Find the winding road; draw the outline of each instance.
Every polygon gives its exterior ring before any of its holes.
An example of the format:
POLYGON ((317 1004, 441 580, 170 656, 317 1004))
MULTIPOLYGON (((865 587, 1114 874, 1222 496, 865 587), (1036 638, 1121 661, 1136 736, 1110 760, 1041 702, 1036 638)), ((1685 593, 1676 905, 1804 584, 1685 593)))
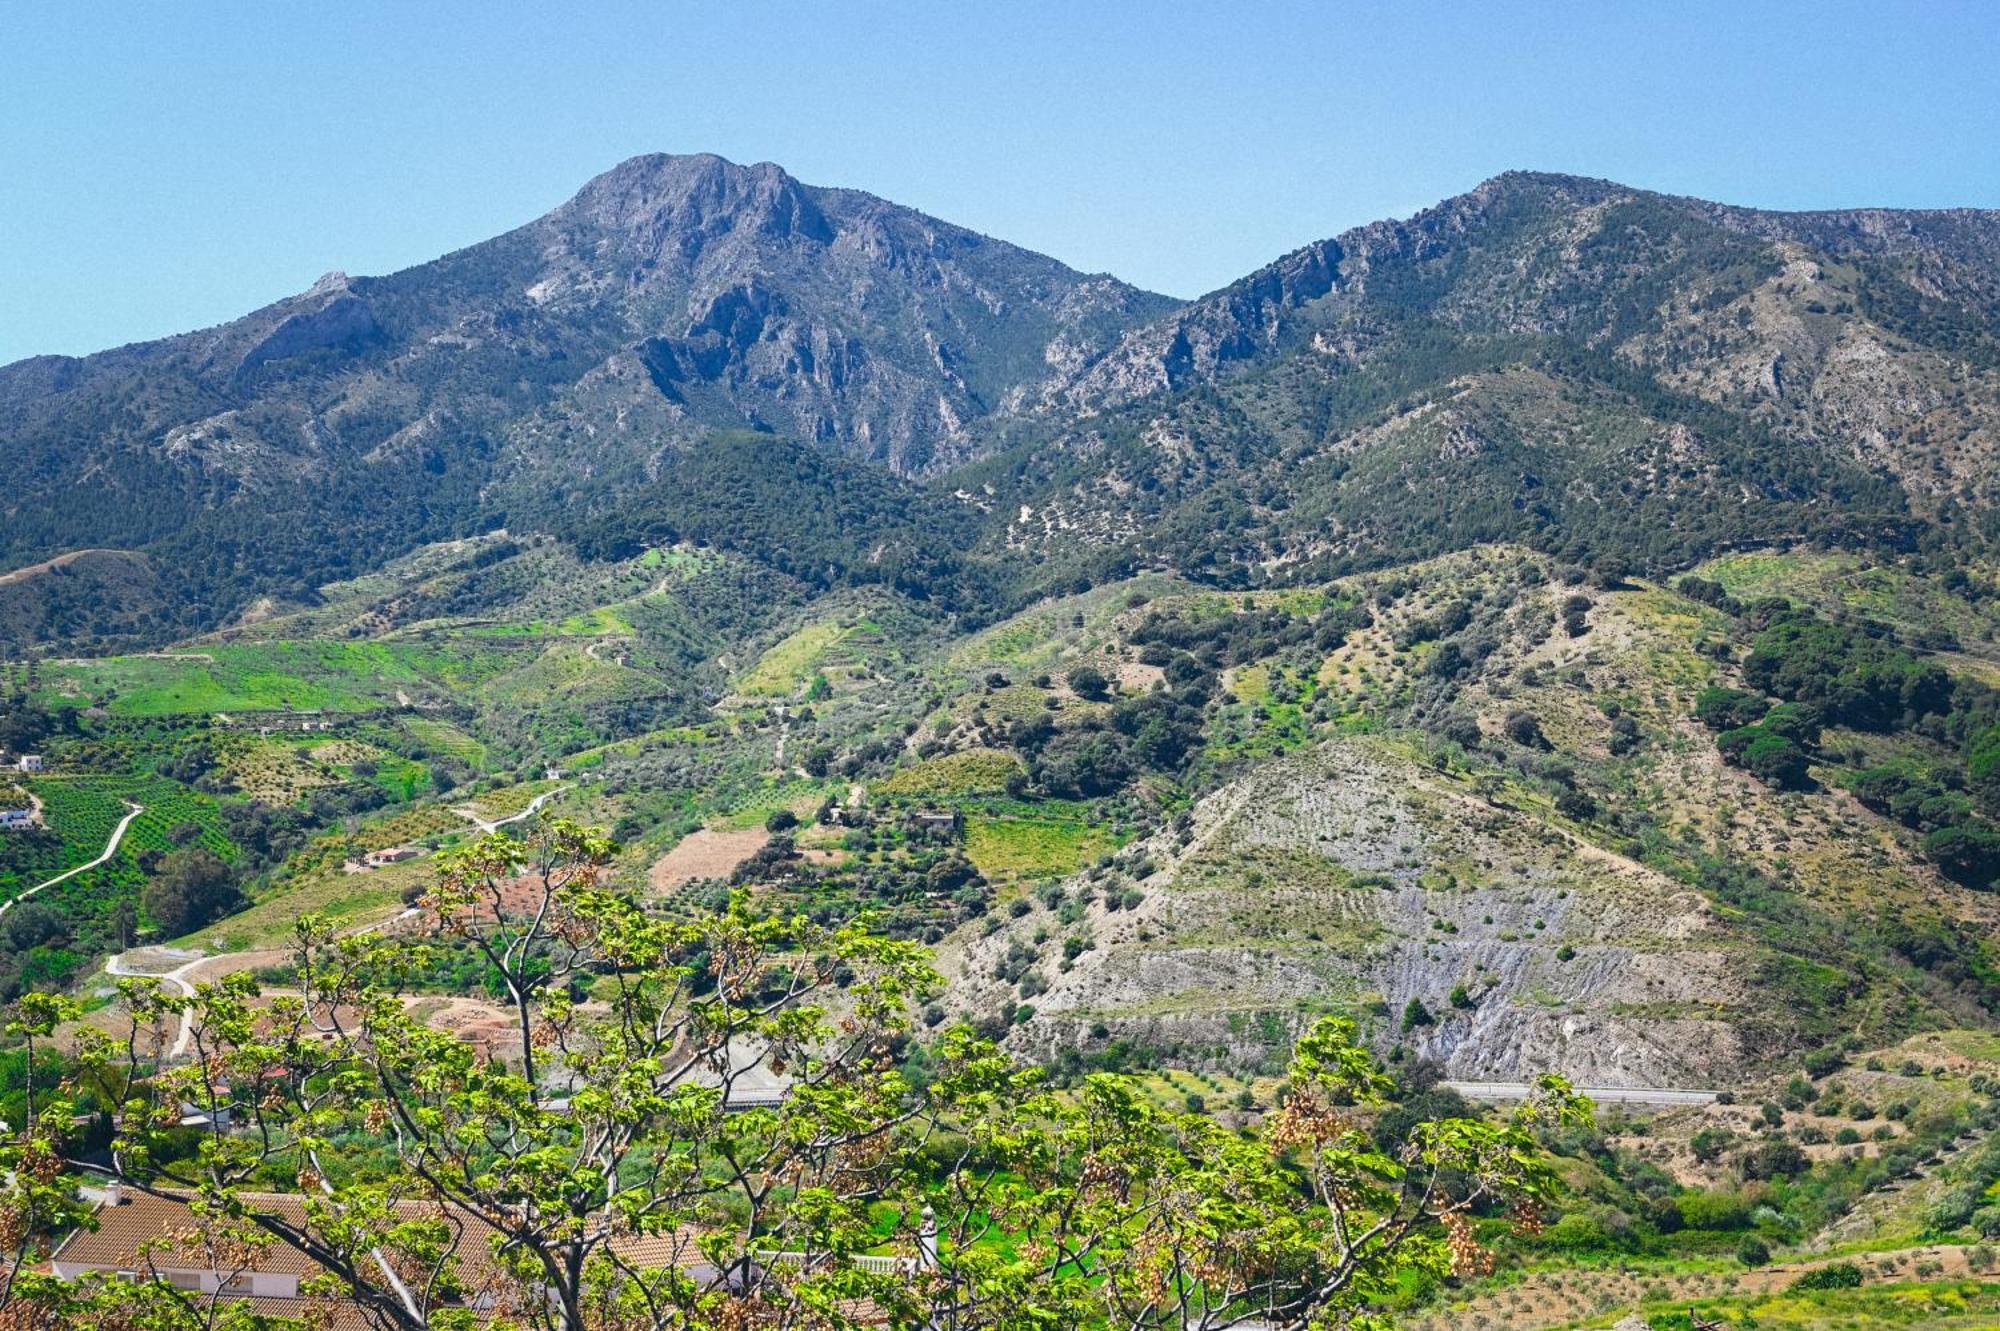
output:
MULTIPOLYGON (((126 962, 126 953, 110 956, 105 965, 105 972, 112 977, 150 979, 175 989, 184 997, 194 997, 196 972, 205 965, 222 961, 231 954, 197 956, 168 971, 135 969, 126 962)), ((521 812, 496 820, 484 819, 466 805, 453 810, 477 825, 482 832, 490 833, 502 826, 529 818, 565 788, 560 786, 536 796, 521 812)), ((142 809, 135 805, 132 814, 119 826, 104 854, 97 860, 21 894, 22 898, 106 860, 113 854, 129 823, 142 809)), ((184 1057, 191 1046, 193 1033, 192 1011, 182 1013, 176 1039, 166 1054, 171 1057, 184 1057)), ((357 932, 370 932, 381 927, 385 920, 357 932)), ((416 914, 413 908, 404 912, 398 918, 416 914)), ((12 905, 12 901, 0 906, 0 914, 12 905)))
POLYGON ((27 889, 0 904, 0 916, 12 909, 17 903, 28 899, 48 888, 103 864, 115 855, 132 822, 145 811, 143 806, 125 800, 129 813, 115 827, 102 853, 94 859, 27 889))
MULTIPOLYGON (((188 977, 200 964, 216 959, 208 956, 199 956, 168 972, 151 972, 128 969, 124 964, 124 953, 109 958, 105 967, 106 973, 115 977, 154 979, 178 989, 184 997, 194 997, 194 985, 188 977)), ((169 1053, 175 1057, 184 1056, 192 1040, 193 1029, 192 1012, 183 1011, 176 1040, 169 1053)))
POLYGON ((467 805, 455 806, 452 811, 476 824, 481 832, 490 834, 502 826, 525 820, 537 812, 546 803, 564 790, 567 786, 558 786, 535 797, 525 809, 507 817, 491 821, 481 818, 473 808, 467 805))

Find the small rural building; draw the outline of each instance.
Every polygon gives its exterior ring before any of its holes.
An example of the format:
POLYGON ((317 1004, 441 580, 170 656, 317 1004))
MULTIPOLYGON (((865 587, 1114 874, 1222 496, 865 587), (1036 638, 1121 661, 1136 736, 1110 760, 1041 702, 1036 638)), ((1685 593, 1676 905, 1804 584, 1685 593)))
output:
POLYGON ((370 868, 380 868, 414 858, 420 853, 414 846, 397 846, 369 852, 364 859, 365 865, 370 868))
POLYGON ((9 829, 26 827, 33 825, 33 813, 31 809, 9 808, 0 811, 0 829, 9 829))
POLYGON ((921 811, 911 814, 907 822, 915 829, 947 837, 956 837, 962 830, 962 815, 955 810, 945 811, 921 811))
POLYGON ((17 765, 18 770, 22 772, 40 772, 44 770, 44 760, 41 755, 33 754, 22 754, 19 759, 17 765))
MULTIPOLYGON (((113 1184, 96 1215, 97 1226, 73 1232, 51 1257, 53 1275, 73 1282, 93 1273, 135 1274, 150 1268, 164 1282, 184 1291, 257 1299, 257 1311, 271 1315, 303 1317, 313 1311, 313 1305, 300 1299, 300 1280, 320 1272, 316 1263, 282 1244, 275 1244, 259 1259, 256 1270, 218 1270, 197 1243, 183 1251, 173 1247, 175 1234, 195 1229, 194 1217, 183 1200, 128 1194, 113 1184)), ((249 1204, 270 1206, 295 1224, 305 1219, 300 1199, 251 1195, 249 1204)))
MULTIPOLYGON (((207 1129, 229 1130, 234 1125, 234 1108, 228 1104, 222 1104, 212 1111, 191 1102, 183 1101, 181 1105, 180 1126, 207 1129)), ((227 1087, 219 1088, 223 1095, 227 1095, 227 1087)))

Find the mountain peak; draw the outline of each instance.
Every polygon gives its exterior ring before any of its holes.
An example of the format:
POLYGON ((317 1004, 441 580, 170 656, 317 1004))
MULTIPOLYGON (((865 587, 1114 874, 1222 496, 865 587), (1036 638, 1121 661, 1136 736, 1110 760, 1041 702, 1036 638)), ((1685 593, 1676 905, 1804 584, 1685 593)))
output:
POLYGON ((806 187, 774 163, 739 164, 712 153, 686 155, 652 154, 630 158, 589 181, 557 216, 590 221, 613 231, 656 241, 671 231, 698 241, 742 225, 771 236, 798 236, 823 243, 831 239, 833 230, 806 187))

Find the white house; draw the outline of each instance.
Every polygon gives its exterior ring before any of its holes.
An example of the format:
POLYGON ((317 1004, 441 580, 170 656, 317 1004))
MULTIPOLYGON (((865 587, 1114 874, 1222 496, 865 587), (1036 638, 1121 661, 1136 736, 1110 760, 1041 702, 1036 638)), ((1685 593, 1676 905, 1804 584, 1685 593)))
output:
POLYGON ((23 754, 19 759, 17 765, 19 772, 40 772, 44 770, 44 760, 41 755, 33 754, 23 754))

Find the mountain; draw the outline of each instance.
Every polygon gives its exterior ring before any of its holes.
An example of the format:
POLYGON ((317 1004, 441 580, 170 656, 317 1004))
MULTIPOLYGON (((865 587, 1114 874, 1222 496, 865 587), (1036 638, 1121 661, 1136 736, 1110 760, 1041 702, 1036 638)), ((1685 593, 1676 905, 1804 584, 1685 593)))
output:
POLYGON ((125 551, 84 549, 0 575, 0 643, 82 640, 99 633, 136 635, 155 622, 162 605, 159 579, 144 555, 125 551))
POLYGON ((0 369, 0 447, 12 461, 12 484, 0 513, 0 559, 18 564, 84 546, 151 549, 178 587, 184 628, 213 622, 251 594, 305 594, 319 582, 373 566, 425 540, 582 506, 657 475, 665 457, 717 428, 765 431, 909 473, 938 467, 967 448, 969 426, 1100 353, 1122 331, 1174 303, 854 191, 806 186, 772 165, 740 166, 712 156, 649 156, 618 165, 547 216, 498 238, 386 278, 328 275, 307 291, 221 327, 78 359, 44 356, 0 369))
POLYGON ((425 543, 497 528, 544 532, 605 555, 683 538, 777 558, 781 571, 820 585, 883 581, 983 618, 1061 589, 1152 568, 1225 585, 1306 581, 1506 540, 1583 564, 1605 558, 1652 570, 1685 567, 1722 549, 1802 540, 1929 554, 1988 549, 2000 524, 2000 215, 1970 210, 1766 213, 1567 176, 1510 172, 1405 221, 1378 222, 1305 247, 1207 297, 1181 305, 852 191, 806 186, 770 165, 659 155, 625 162, 520 230, 387 278, 328 276, 307 292, 219 328, 83 358, 38 358, 0 370, 0 440, 17 466, 0 520, 0 561, 26 565, 86 547, 143 552, 162 583, 149 611, 59 630, 161 640, 220 624, 258 598, 295 602, 425 543), (785 514, 826 516, 805 544, 782 539, 785 514))
POLYGON ((988 472, 1008 478, 1010 506, 1030 508, 1024 527, 1056 526, 1154 562, 1322 570, 1436 554, 1485 540, 1522 540, 1582 557, 1609 550, 1653 567, 1685 563, 1724 545, 1808 537, 1915 548, 1941 540, 1991 542, 2000 470, 2000 214, 1980 211, 1769 213, 1665 196, 1601 181, 1512 172, 1404 221, 1375 223, 1307 247, 1139 329, 1045 394, 1035 417, 1011 425, 1012 454, 988 472))

